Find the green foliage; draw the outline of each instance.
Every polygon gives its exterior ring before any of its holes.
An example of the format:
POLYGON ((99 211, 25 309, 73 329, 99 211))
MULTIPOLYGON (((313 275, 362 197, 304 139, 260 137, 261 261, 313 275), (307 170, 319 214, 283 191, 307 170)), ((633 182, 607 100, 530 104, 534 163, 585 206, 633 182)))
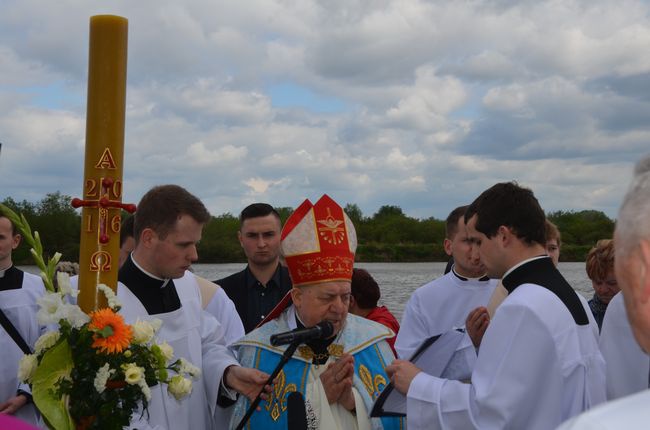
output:
MULTIPOLYGON (((41 237, 47 237, 47 243, 44 244, 43 253, 46 257, 51 257, 57 252, 62 253, 62 260, 77 261, 79 257, 80 225, 81 223, 80 216, 74 208, 70 205, 71 197, 64 195, 57 191, 46 195, 42 200, 35 204, 25 201, 17 202, 10 197, 5 199, 2 203, 14 211, 23 215, 34 231, 38 231, 41 237)), ((31 261, 30 246, 24 241, 13 254, 13 261, 18 264, 27 264, 31 261)))
MULTIPOLYGON (((344 209, 356 227, 359 244, 357 261, 446 261, 447 257, 442 248, 445 235, 445 221, 434 218, 418 219, 407 216, 399 206, 385 204, 373 216, 365 216, 357 204, 347 203, 344 209)), ((78 260, 80 230, 80 215, 69 205, 70 197, 56 192, 45 196, 40 202, 32 203, 26 201, 18 202, 9 197, 2 202, 12 209, 23 214, 29 223, 44 236, 49 238, 43 253, 52 256, 56 249, 63 254, 62 260, 78 260)), ((584 261, 589 248, 600 239, 612 237, 615 223, 602 212, 593 210, 552 212, 547 215, 560 229, 562 236, 561 261, 584 261)), ((227 213, 212 218, 204 228, 202 240, 198 248, 201 263, 245 262, 246 258, 238 241, 239 221, 238 216, 227 213)), ((29 248, 23 244, 14 254, 14 261, 20 264, 28 264, 30 259, 29 248)), ((293 211, 291 207, 276 208, 283 224, 293 211)))

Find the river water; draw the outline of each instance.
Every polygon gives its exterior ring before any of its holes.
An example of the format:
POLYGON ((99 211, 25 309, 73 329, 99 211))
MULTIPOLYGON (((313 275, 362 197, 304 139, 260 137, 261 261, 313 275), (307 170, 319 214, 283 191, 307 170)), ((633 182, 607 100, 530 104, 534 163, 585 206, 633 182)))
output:
MULTIPOLYGON (((355 267, 364 268, 373 276, 380 286, 382 296, 379 303, 388 307, 398 320, 400 320, 407 301, 414 290, 440 276, 444 273, 446 263, 355 263, 355 267)), ((585 263, 580 262, 576 263, 559 263, 559 269, 567 281, 581 294, 588 299, 592 298, 593 290, 585 270, 585 263)), ((230 263, 226 264, 193 264, 194 273, 209 280, 219 279, 243 269, 246 264, 238 263, 230 263)), ((38 274, 37 266, 26 266, 21 268, 29 272, 38 274)))
MULTIPOLYGON (((432 263, 355 263, 355 267, 364 268, 373 276, 380 286, 382 296, 380 300, 380 304, 386 305, 399 321, 407 301, 414 290, 440 276, 444 273, 446 263, 432 263)), ((592 298, 593 290, 585 270, 585 263, 559 263, 559 269, 567 281, 581 294, 588 299, 592 298)), ((219 279, 243 269, 245 264, 238 263, 234 264, 198 264, 193 266, 196 274, 211 280, 219 279)))

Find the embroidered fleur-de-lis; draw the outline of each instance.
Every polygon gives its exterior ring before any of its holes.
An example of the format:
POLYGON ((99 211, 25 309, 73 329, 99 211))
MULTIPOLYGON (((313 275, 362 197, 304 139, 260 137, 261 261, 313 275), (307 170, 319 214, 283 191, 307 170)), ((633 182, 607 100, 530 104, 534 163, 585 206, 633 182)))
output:
POLYGON ((372 399, 376 399, 386 385, 386 380, 383 375, 377 374, 373 377, 369 369, 364 365, 360 365, 358 370, 360 378, 369 395, 372 399))
POLYGON ((290 393, 298 390, 296 384, 292 383, 286 385, 286 376, 283 370, 278 373, 277 380, 265 407, 270 414, 273 421, 277 421, 280 418, 281 414, 285 412, 287 408, 287 398, 290 393))
POLYGON ((326 218, 321 220, 317 220, 318 224, 322 225, 318 229, 320 235, 323 239, 329 243, 336 245, 343 242, 345 229, 341 225, 345 222, 342 220, 337 220, 331 215, 331 211, 329 207, 327 207, 327 214, 326 218))

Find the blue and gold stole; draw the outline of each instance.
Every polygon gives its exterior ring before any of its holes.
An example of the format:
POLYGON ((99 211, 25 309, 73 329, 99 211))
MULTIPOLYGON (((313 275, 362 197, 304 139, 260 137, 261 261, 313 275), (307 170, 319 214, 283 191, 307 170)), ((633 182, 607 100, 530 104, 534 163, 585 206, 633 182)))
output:
MULTIPOLYGON (((355 360, 354 386, 362 396, 367 411, 371 410, 373 402, 389 381, 384 368, 395 358, 385 339, 393 336, 392 331, 384 326, 363 318, 350 314, 347 318, 346 325, 333 344, 327 348, 331 356, 341 356, 344 352, 352 354, 355 360)), ((309 373, 313 366, 311 362, 313 355, 310 348, 302 346, 287 363, 278 376, 277 381, 269 399, 261 403, 261 411, 255 411, 246 428, 271 430, 272 429, 287 429, 287 399, 291 393, 297 391, 305 395, 309 373)), ((238 352, 239 360, 243 367, 253 367, 270 374, 278 364, 287 346, 275 347, 269 344, 269 335, 291 330, 288 321, 296 315, 292 306, 278 318, 255 330, 233 345, 238 352)), ((371 418, 373 430, 403 429, 405 426, 402 418, 395 417, 371 418)), ((231 427, 235 427, 251 403, 242 395, 236 404, 231 427)))

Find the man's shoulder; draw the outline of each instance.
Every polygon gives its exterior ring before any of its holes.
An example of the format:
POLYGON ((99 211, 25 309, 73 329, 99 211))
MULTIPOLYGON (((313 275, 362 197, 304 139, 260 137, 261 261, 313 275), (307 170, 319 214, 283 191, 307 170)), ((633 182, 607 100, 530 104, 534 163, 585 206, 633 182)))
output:
POLYGON ((557 430, 613 429, 628 428, 645 428, 650 418, 650 409, 646 407, 650 400, 650 390, 646 390, 641 392, 599 405, 565 423, 557 430))
POLYGON ((227 292, 233 288, 238 288, 241 284, 245 282, 245 277, 246 267, 244 269, 238 272, 232 274, 223 278, 213 281, 216 284, 222 287, 227 292))
POLYGON ((425 295, 436 294, 448 288, 453 287, 454 283, 454 276, 452 272, 448 273, 434 279, 427 283, 417 288, 414 292, 414 294, 420 296, 425 295))

